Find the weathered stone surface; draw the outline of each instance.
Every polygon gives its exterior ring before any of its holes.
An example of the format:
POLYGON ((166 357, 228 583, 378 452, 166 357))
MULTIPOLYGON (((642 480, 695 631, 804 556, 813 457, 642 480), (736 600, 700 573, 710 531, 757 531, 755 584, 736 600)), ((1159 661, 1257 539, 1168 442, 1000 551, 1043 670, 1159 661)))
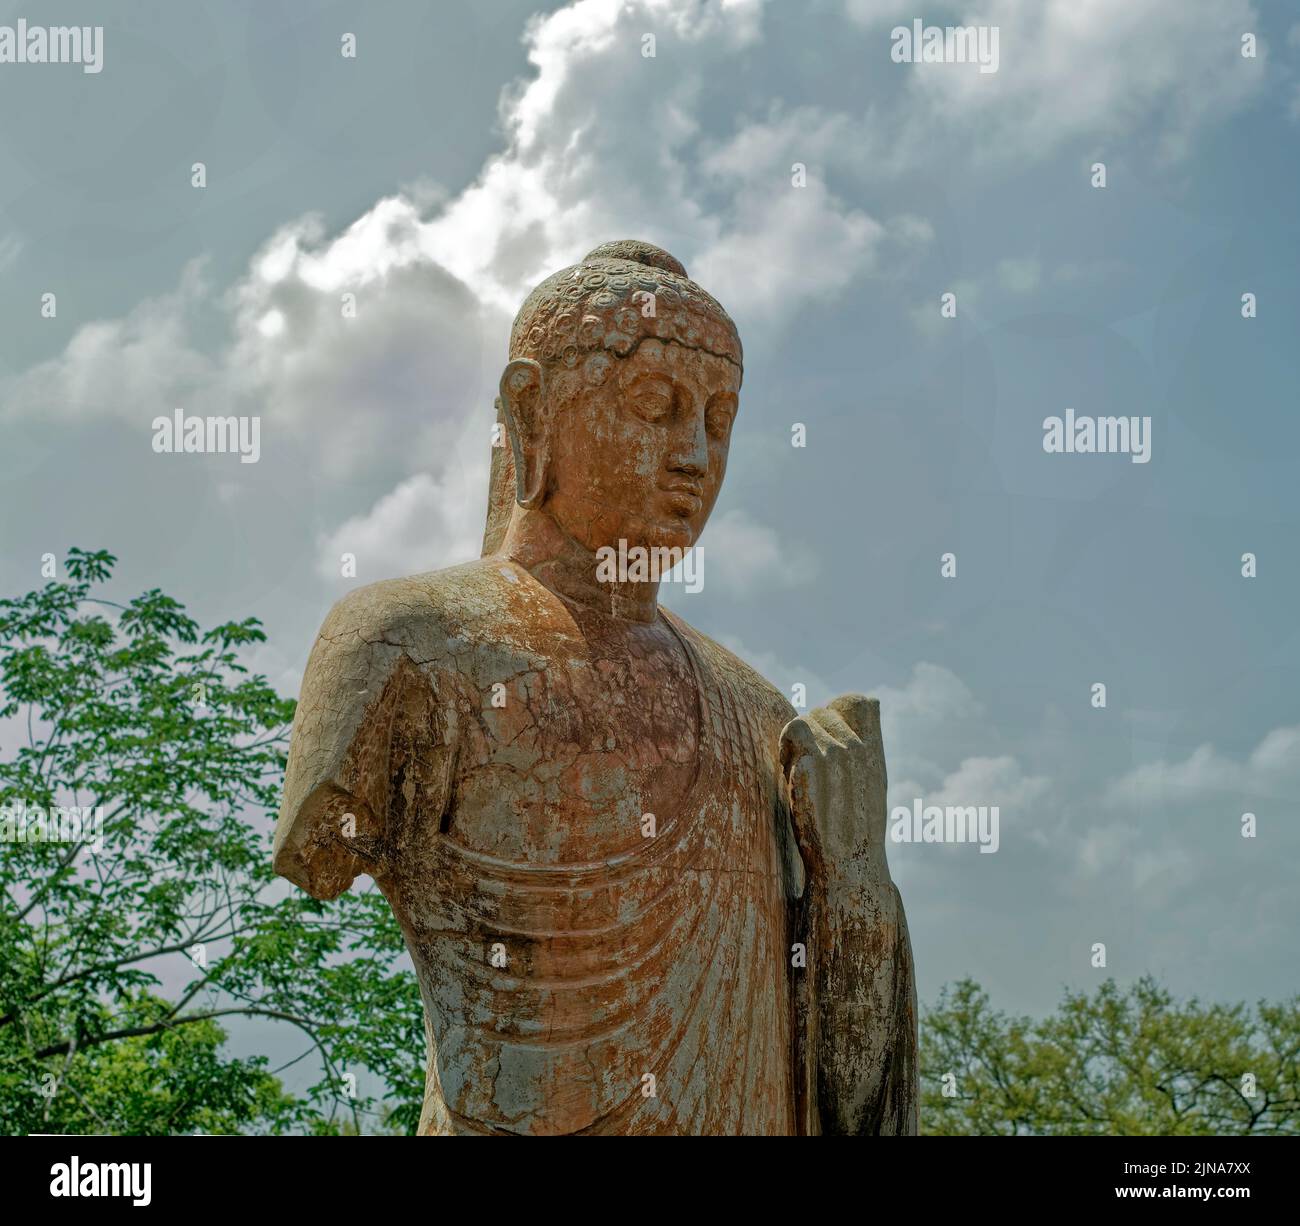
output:
POLYGON ((551 276, 530 295, 515 323, 497 411, 512 445, 495 453, 483 558, 462 567, 363 587, 338 603, 325 621, 305 674, 275 845, 275 869, 318 898, 336 897, 361 873, 378 882, 402 928, 421 984, 430 1052, 422 1134, 861 1134, 916 1131, 915 1001, 906 922, 884 858, 885 774, 876 704, 852 695, 801 718, 757 672, 658 604, 658 582, 606 573, 597 551, 607 547, 688 548, 698 540, 723 480, 741 378, 741 346, 732 321, 669 254, 640 242, 601 246, 577 267, 551 276))

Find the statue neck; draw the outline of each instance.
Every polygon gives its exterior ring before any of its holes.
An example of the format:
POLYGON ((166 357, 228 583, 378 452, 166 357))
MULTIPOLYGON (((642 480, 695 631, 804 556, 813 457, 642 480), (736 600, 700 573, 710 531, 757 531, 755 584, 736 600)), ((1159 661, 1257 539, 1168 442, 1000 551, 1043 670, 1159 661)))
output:
POLYGON ((596 554, 569 536, 545 510, 531 510, 515 505, 500 552, 523 567, 547 588, 566 599, 610 616, 646 623, 656 620, 658 609, 658 581, 603 580, 597 578, 598 561, 596 554))

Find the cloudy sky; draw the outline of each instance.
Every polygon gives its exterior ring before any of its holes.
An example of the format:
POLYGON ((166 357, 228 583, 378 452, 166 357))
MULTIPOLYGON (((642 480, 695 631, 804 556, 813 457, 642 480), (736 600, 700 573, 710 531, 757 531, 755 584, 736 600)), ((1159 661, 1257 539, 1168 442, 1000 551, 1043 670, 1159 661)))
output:
MULTIPOLYGON (((1290 3, 1243 0, 983 0, 978 5, 867 0, 577 0, 573 3, 137 3, 113 8, 60 0, 57 21, 104 23, 104 67, 0 65, 0 505, 0 582, 9 594, 39 584, 40 555, 76 545, 117 552, 122 594, 159 584, 207 621, 259 615, 271 638, 255 665, 292 693, 324 612, 349 586, 476 557, 483 523, 492 404, 512 312, 532 285, 605 239, 642 237, 670 249, 738 321, 748 361, 727 484, 706 534, 703 591, 665 590, 667 603, 789 690, 801 682, 813 704, 850 689, 881 696, 894 803, 999 805, 1001 848, 892 846, 890 858, 908 908, 923 1000, 958 975, 974 975, 1005 1009, 1044 1012, 1070 987, 1152 972, 1181 994, 1240 1000, 1297 991, 1300 741, 1297 553, 1300 15, 1290 3), (890 28, 916 18, 998 26, 999 70, 891 62, 890 28), (261 417, 261 458, 155 454, 151 421, 174 411, 261 417), (1042 420, 1066 413, 1151 418, 1151 457, 1046 454, 1042 420), (357 579, 340 577, 341 553, 357 555, 357 579), (1258 815, 1258 838, 1240 837, 1245 811, 1258 815), (1091 967, 1093 943, 1107 944, 1107 971, 1091 967)), ((2 24, 35 9, 0 2, 2 24)))

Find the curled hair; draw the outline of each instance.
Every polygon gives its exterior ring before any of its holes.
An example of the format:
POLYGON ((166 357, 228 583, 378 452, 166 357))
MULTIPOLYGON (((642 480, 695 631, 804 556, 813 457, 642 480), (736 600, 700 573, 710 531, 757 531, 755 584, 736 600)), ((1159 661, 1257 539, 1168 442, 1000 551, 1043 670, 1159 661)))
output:
POLYGON ((574 366, 587 354, 605 349, 620 357, 631 353, 643 338, 651 337, 710 352, 743 367, 742 350, 736 327, 719 302, 689 278, 680 262, 660 248, 633 239, 599 245, 576 265, 549 276, 532 291, 516 315, 510 338, 509 358, 530 358, 546 365, 574 366))

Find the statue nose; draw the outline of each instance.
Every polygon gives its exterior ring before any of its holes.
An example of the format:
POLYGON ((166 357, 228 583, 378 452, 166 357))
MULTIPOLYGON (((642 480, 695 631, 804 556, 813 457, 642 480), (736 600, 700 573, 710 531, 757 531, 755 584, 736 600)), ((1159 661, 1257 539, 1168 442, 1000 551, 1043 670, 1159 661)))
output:
POLYGON ((708 440, 704 414, 700 412, 692 415, 687 424, 683 436, 674 439, 674 447, 668 459, 668 469, 701 478, 707 473, 709 464, 708 440))

